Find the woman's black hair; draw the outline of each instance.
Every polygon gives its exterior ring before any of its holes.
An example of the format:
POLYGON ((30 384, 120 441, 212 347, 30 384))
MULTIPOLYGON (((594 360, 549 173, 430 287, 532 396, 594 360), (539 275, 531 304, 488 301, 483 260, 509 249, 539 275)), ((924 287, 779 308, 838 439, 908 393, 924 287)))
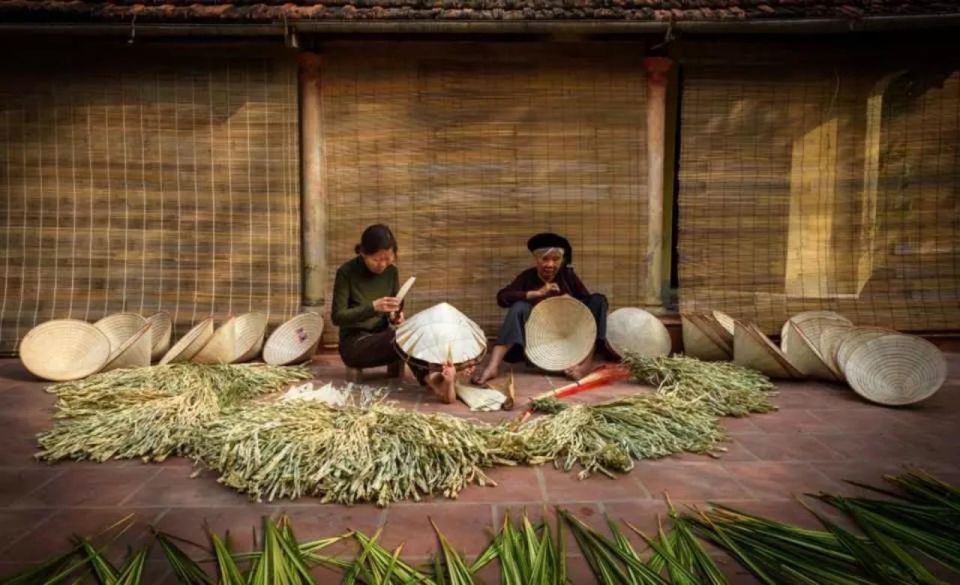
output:
POLYGON ((392 232, 389 227, 383 224, 375 224, 366 228, 362 234, 360 243, 355 246, 355 253, 369 256, 383 250, 392 250, 396 255, 397 251, 397 242, 392 232))

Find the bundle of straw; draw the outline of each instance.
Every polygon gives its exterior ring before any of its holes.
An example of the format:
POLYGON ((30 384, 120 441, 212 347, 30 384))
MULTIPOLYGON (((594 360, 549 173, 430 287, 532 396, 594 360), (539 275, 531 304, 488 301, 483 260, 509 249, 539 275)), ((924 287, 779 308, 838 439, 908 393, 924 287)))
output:
POLYGON ((776 408, 768 399, 773 395, 774 386, 767 377, 756 371, 727 362, 704 362, 697 359, 683 356, 653 358, 631 354, 623 360, 638 381, 655 386, 658 394, 674 397, 681 401, 699 405, 715 416, 744 416, 751 413, 760 413, 772 411, 776 408))
POLYGON ((258 497, 270 500, 283 497, 320 496, 324 501, 348 504, 370 500, 382 506, 403 499, 419 500, 422 495, 439 494, 454 498, 467 484, 496 485, 483 471, 484 467, 504 462, 488 444, 489 427, 448 415, 418 413, 380 402, 365 408, 350 406, 340 409, 314 402, 285 402, 265 404, 252 404, 209 422, 202 430, 203 441, 197 441, 197 457, 205 464, 221 473, 220 482, 258 497))
POLYGON ((217 418, 223 408, 244 399, 278 390, 290 382, 311 377, 310 371, 302 368, 283 368, 259 365, 236 365, 204 366, 193 364, 170 364, 143 368, 111 371, 82 380, 54 385, 47 390, 57 395, 57 421, 54 428, 37 436, 42 449, 37 457, 50 461, 65 459, 90 459, 96 461, 138 457, 146 460, 161 461, 174 454, 186 454, 191 451, 199 425, 217 418))
POLYGON ((518 426, 514 432, 499 433, 493 441, 496 448, 517 461, 536 465, 553 461, 556 467, 569 471, 577 463, 584 469, 578 475, 582 479, 597 471, 614 478, 614 471, 626 472, 633 468, 633 460, 657 458, 684 451, 700 453, 710 452, 724 436, 718 426, 716 417, 700 406, 666 395, 640 394, 599 405, 578 405, 567 407, 554 399, 543 399, 536 404, 541 408, 547 407, 558 414, 533 419, 518 426))

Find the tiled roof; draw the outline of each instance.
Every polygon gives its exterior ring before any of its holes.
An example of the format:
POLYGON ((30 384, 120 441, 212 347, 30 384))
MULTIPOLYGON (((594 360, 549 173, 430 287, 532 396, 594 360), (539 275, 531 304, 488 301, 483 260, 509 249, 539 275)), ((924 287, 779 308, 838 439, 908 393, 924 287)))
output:
POLYGON ((957 2, 948 0, 595 0, 270 0, 225 2, 209 0, 174 0, 163 2, 60 0, 0 0, 0 21, 63 22, 129 22, 135 15, 138 22, 236 22, 257 23, 308 20, 446 20, 525 21, 561 20, 641 21, 692 21, 715 22, 769 19, 855 19, 871 16, 938 15, 960 13, 957 2))

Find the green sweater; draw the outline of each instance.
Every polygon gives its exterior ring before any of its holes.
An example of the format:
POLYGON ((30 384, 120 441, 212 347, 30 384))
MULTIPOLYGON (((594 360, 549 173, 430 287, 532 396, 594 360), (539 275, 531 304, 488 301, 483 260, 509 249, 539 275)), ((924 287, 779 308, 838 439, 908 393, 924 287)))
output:
POLYGON ((361 257, 357 256, 345 263, 337 270, 334 287, 332 305, 332 322, 339 327, 340 339, 359 332, 377 332, 388 326, 387 315, 375 312, 372 302, 383 297, 395 296, 399 290, 399 278, 396 266, 390 266, 382 274, 375 274, 368 269, 361 257))

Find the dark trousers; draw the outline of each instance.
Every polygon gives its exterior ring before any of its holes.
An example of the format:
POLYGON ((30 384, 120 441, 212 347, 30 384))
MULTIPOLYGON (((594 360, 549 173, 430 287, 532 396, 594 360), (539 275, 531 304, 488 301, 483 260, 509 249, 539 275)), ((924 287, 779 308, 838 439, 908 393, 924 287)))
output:
MULTIPOLYGON (((378 332, 360 332, 348 334, 340 339, 339 346, 339 352, 343 362, 348 368, 361 369, 388 365, 403 359, 397 351, 394 344, 396 331, 391 328, 387 328, 378 332)), ((418 381, 422 384, 428 372, 427 368, 407 362, 418 381)))
MULTIPOLYGON (((525 326, 533 307, 529 301, 518 301, 509 308, 496 340, 496 345, 505 345, 509 347, 505 360, 509 362, 519 362, 525 359, 524 351, 525 343, 525 326)), ((606 337, 606 319, 608 308, 607 298, 603 294, 593 293, 584 302, 594 316, 597 328, 597 347, 603 349, 606 337)))

